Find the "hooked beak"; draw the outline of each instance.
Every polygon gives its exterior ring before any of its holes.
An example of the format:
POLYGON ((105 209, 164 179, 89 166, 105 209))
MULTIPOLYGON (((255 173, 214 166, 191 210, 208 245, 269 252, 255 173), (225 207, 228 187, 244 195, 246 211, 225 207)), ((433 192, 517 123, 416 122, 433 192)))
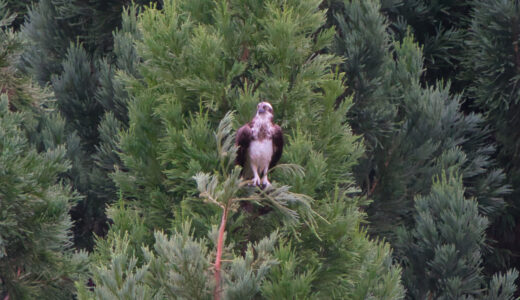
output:
POLYGON ((265 113, 265 109, 262 107, 261 106, 258 110, 258 113, 262 114, 265 113))

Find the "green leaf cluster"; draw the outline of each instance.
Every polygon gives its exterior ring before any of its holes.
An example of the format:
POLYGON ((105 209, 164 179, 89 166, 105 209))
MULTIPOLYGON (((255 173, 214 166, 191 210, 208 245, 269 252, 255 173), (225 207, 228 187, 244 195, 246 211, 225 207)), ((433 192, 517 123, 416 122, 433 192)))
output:
POLYGON ((445 175, 435 179, 430 194, 418 197, 415 202, 417 213, 415 217, 416 225, 412 230, 400 232, 397 246, 404 261, 404 266, 403 278, 406 283, 410 298, 461 299, 512 299, 515 291, 514 282, 518 276, 518 272, 513 270, 504 275, 494 276, 488 287, 483 288, 484 277, 482 273, 482 256, 481 252, 484 247, 484 232, 488 225, 488 220, 478 213, 478 206, 475 200, 464 198, 464 190, 461 178, 455 175, 445 175))

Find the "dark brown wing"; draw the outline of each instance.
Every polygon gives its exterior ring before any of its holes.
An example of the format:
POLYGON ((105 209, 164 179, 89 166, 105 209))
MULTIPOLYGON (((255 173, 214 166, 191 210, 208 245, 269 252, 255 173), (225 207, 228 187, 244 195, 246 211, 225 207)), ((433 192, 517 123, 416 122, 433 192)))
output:
POLYGON ((236 138, 235 145, 238 146, 237 155, 235 161, 235 163, 243 167, 244 167, 245 164, 247 160, 247 154, 250 143, 252 139, 252 134, 250 124, 248 123, 241 127, 238 131, 236 135, 236 138))
POLYGON ((273 144, 273 155, 270 162, 269 168, 273 168, 276 164, 280 159, 282 155, 283 149, 284 144, 283 133, 280 126, 276 125, 274 125, 275 128, 274 133, 272 138, 273 144))

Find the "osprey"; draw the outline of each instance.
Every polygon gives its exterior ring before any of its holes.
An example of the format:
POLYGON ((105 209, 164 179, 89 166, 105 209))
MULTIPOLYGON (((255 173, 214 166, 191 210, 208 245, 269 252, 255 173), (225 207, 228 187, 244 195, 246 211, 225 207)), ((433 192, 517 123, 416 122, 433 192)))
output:
POLYGON ((246 179, 252 179, 252 184, 263 188, 270 185, 267 175, 269 169, 273 167, 281 158, 283 147, 283 134, 280 126, 273 123, 273 109, 270 103, 266 102, 260 102, 257 107, 257 111, 255 117, 248 123, 242 126, 238 131, 236 137, 236 143, 238 149, 235 163, 243 167, 242 175, 246 179))

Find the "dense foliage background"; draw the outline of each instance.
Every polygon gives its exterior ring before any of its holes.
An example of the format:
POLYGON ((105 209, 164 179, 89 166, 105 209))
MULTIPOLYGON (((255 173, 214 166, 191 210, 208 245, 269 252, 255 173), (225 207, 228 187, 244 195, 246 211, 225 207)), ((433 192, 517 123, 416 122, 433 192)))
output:
POLYGON ((520 2, 513 0, 432 1, 418 0, 174 0, 154 1, 0 0, 0 299, 452 299, 515 299, 520 261, 520 115, 520 2), (265 190, 244 185, 234 164, 234 134, 241 125, 250 120, 259 101, 269 101, 274 106, 275 122, 284 129, 285 147, 280 164, 269 173, 273 186, 265 190))

